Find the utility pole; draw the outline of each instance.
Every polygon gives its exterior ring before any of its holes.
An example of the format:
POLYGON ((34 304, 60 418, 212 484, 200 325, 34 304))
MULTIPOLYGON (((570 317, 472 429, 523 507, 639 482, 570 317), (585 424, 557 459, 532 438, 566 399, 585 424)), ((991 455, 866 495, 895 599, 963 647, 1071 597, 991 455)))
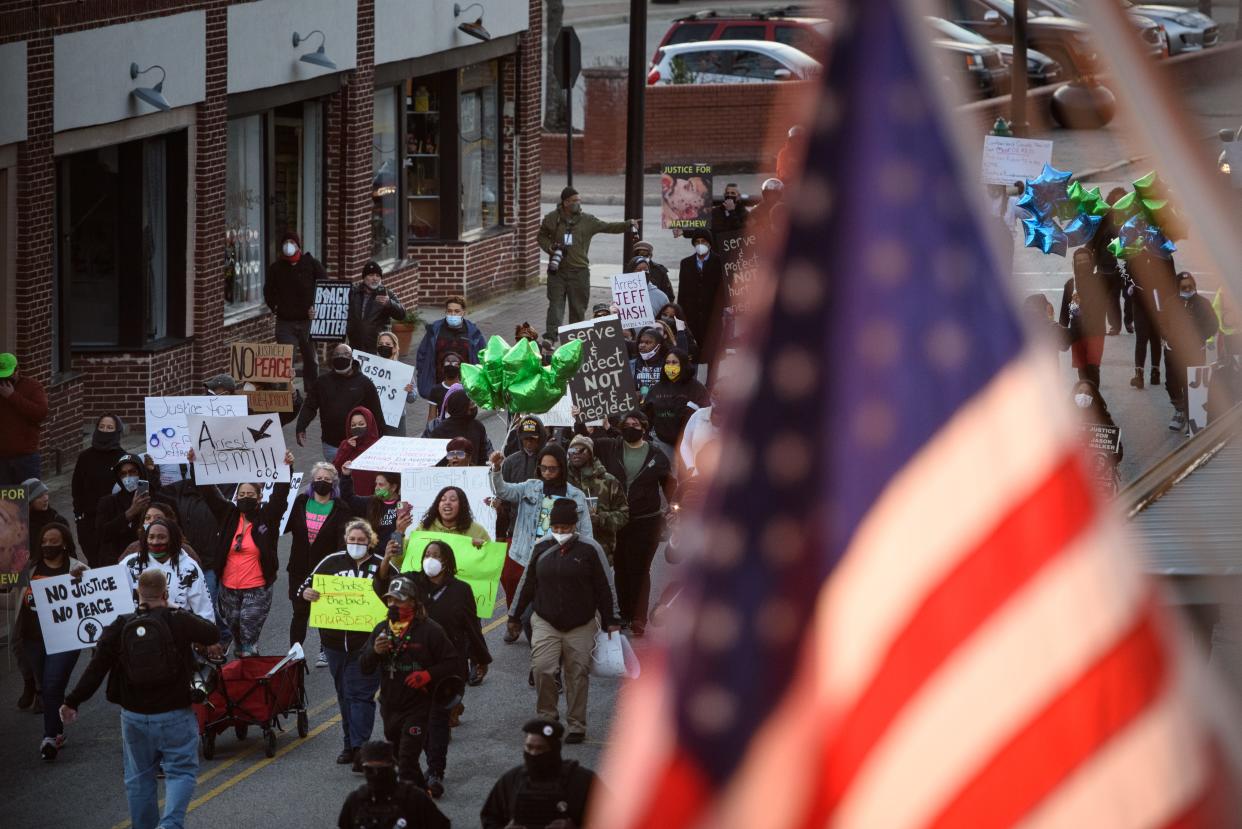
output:
POLYGON ((1015 136, 1026 137, 1028 133, 1027 110, 1027 14, 1028 4, 1027 0, 1014 0, 1013 7, 1014 11, 1012 44, 1013 48, 1011 70, 1011 127, 1015 136))
MULTIPOLYGON (((644 100, 646 84, 646 41, 647 5, 646 0, 630 0, 630 14, 626 148, 625 218, 641 220, 643 213, 644 155, 644 121, 645 113, 644 100)), ((634 233, 626 231, 622 261, 628 263, 633 254, 633 245, 638 240, 634 233)))

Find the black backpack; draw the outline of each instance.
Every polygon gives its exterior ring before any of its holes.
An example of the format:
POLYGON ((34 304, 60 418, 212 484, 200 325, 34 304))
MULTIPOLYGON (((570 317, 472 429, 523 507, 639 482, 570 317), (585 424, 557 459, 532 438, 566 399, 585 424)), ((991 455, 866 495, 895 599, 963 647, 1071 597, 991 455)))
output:
POLYGON ((135 687, 149 687, 177 682, 181 675, 181 660, 172 631, 163 613, 152 613, 142 610, 129 616, 122 629, 121 636, 121 661, 128 683, 135 687))

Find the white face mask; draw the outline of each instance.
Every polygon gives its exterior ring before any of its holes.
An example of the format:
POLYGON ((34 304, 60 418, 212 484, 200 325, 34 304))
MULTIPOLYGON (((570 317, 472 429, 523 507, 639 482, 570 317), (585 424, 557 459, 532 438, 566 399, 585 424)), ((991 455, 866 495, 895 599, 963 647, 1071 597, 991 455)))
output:
POLYGON ((423 565, 423 569, 427 576, 432 577, 438 576, 443 570, 442 562, 438 559, 434 558, 429 558, 424 560, 423 565))
POLYGON ((700 243, 694 247, 696 252, 700 257, 706 257, 708 254, 710 249, 708 245, 700 243))
POLYGON ((285 256, 290 257, 294 256, 297 253, 298 249, 297 245, 291 241, 286 241, 282 247, 282 251, 285 256))
POLYGON ((357 561, 366 557, 368 553, 368 545, 355 543, 347 543, 346 548, 349 555, 353 560, 357 561))
POLYGON ((1082 409, 1089 408, 1093 402, 1093 398, 1090 394, 1079 393, 1074 396, 1074 400, 1077 406, 1082 409))
POLYGON ((553 532, 552 535, 558 544, 564 545, 569 540, 573 537, 573 533, 559 533, 553 532))

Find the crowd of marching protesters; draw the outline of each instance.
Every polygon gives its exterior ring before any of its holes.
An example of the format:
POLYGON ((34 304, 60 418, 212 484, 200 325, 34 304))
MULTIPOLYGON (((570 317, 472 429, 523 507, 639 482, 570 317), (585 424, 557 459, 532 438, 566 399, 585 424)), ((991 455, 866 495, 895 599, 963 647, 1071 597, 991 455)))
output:
MULTIPOLYGON (((710 227, 686 232, 675 285, 650 242, 638 241, 628 270, 648 274, 657 323, 626 334, 638 404, 590 424, 548 428, 536 413, 511 412, 505 444, 494 447, 461 380, 461 365, 477 363, 486 341, 462 297, 449 297, 414 351, 415 381, 406 388, 406 402, 426 401, 426 423, 386 426, 377 390, 353 354, 355 349, 399 360, 407 347, 388 326, 406 312, 378 266, 369 262, 352 289, 347 339, 320 352, 309 336, 315 280, 324 270, 292 232, 281 238, 281 256, 269 268, 264 296, 275 317, 274 341, 294 345, 302 367, 298 411, 283 416, 301 447, 317 419, 321 444, 297 491, 288 483, 198 484, 191 450, 185 464, 162 465, 122 447, 129 427, 119 414, 100 413, 71 474, 72 515, 56 513, 40 476, 39 436, 49 405, 42 388, 10 354, 0 355, 0 479, 25 485, 30 503, 30 562, 17 586, 22 596, 15 635, 23 681, 18 707, 43 715, 42 760, 52 762, 65 747, 65 726, 107 677, 108 699, 122 707, 127 789, 134 826, 181 826, 194 788, 198 727, 189 711, 190 676, 199 666, 256 657, 273 602, 290 602, 289 646, 307 643, 318 575, 369 579, 389 613, 372 631, 320 629, 309 660, 332 675, 342 724, 341 764, 366 774, 367 786, 345 804, 341 826, 375 824, 376 794, 410 826, 442 826, 434 800, 444 796, 450 735, 464 711, 466 687, 483 683, 492 660, 470 587, 458 577, 453 547, 443 541, 415 542, 415 531, 466 536, 476 545, 499 540, 508 546, 499 588, 508 607, 504 643, 528 642, 536 719, 523 726, 525 765, 500 778, 482 811, 483 826, 580 824, 593 775, 560 756, 560 745, 585 741, 592 649, 598 633, 643 637, 653 611, 650 572, 676 503, 714 461, 714 393, 703 381, 717 374, 725 274, 710 227), (46 652, 32 594, 37 580, 123 564, 143 620, 167 635, 172 671, 144 667, 121 616, 102 634, 76 687, 68 687, 81 651, 46 652), (403 472, 354 470, 351 463, 385 434, 447 439, 443 465, 487 467, 497 539, 473 518, 476 507, 460 487, 444 487, 420 516, 403 496, 403 472), (563 814, 514 816, 535 783, 547 784, 563 814), (156 814, 156 774, 167 779, 163 818, 156 814), (276 595, 282 568, 287 588, 276 595)), ((591 233, 625 230, 581 213, 577 194, 568 187, 544 226, 559 226, 557 243, 572 247, 562 285, 549 287, 549 328, 542 337, 525 322, 515 331, 550 352, 567 302, 571 324, 587 314, 577 270, 586 266, 591 233)), ((748 218, 733 184, 712 225, 736 232, 748 218)), ((202 383, 208 395, 236 394, 235 379, 222 373, 202 383)), ((780 201, 780 181, 765 183, 765 216, 780 201)), ((617 312, 606 302, 590 309, 594 318, 617 312)))

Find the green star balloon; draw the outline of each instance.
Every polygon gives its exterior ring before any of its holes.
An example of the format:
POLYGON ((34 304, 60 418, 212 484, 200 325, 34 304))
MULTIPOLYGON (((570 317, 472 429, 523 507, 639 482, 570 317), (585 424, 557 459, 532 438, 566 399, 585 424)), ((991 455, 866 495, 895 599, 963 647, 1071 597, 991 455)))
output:
POLYGON ((549 366, 543 366, 539 348, 534 341, 523 338, 511 347, 499 335, 493 335, 481 355, 479 365, 462 364, 462 384, 468 395, 480 408, 537 414, 547 412, 562 398, 568 381, 580 368, 582 357, 582 343, 574 340, 559 347, 554 353, 549 366))

